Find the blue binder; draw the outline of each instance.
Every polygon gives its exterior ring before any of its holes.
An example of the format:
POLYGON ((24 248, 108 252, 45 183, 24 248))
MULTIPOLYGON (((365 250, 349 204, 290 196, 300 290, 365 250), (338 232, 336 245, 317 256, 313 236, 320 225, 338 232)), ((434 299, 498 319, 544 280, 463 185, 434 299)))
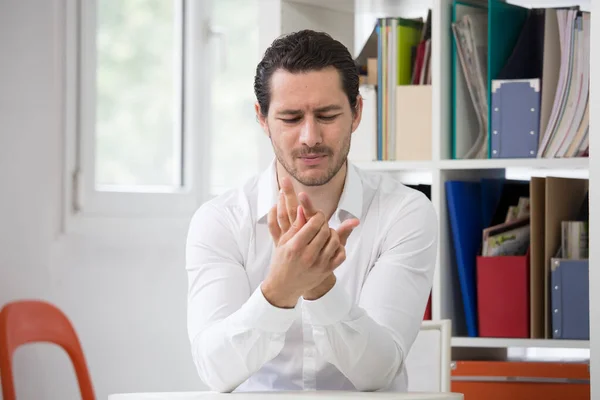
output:
POLYGON ((589 260, 573 260, 554 258, 551 261, 551 306, 552 338, 557 339, 589 340, 589 260))
POLYGON ((491 158, 536 158, 538 149, 540 117, 540 79, 522 79, 520 80, 492 80, 491 125, 491 158))
POLYGON ((499 199, 501 186, 504 181, 499 179, 490 179, 479 182, 463 181, 446 181, 445 185, 447 201, 448 214, 450 222, 457 273, 461 292, 467 333, 471 337, 478 337, 478 331, 476 293, 476 262, 482 243, 482 230, 492 218, 499 199))

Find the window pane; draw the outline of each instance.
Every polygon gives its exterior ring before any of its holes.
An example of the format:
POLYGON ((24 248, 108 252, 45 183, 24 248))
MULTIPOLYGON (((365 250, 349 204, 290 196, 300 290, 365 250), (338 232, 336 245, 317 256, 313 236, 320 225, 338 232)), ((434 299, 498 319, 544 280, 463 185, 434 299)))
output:
POLYGON ((258 22, 259 0, 219 0, 213 2, 213 24, 224 33, 225 39, 219 43, 217 38, 214 42, 214 78, 212 82, 211 139, 211 153, 210 188, 211 194, 217 194, 227 189, 238 185, 258 171, 258 140, 268 140, 263 134, 255 117, 254 106, 255 99, 253 89, 255 68, 259 60, 258 22))
POLYGON ((181 102, 181 31, 178 2, 165 0, 97 0, 97 38, 96 170, 96 185, 123 185, 144 190, 140 186, 181 187, 181 130, 180 126, 181 102))

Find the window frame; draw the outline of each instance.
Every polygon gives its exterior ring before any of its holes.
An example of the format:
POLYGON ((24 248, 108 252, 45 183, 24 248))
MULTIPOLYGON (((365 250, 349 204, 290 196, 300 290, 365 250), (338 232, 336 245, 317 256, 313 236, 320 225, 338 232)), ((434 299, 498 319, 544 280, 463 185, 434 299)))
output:
POLYGON ((100 191, 95 188, 95 118, 96 20, 97 0, 67 0, 65 12, 64 49, 64 123, 65 133, 64 202, 63 206, 64 230, 71 230, 85 220, 102 218, 106 219, 141 218, 162 219, 167 218, 188 219, 201 203, 209 199, 210 135, 200 133, 207 132, 211 124, 210 117, 211 63, 201 62, 212 55, 210 46, 211 36, 209 28, 212 1, 179 0, 184 31, 182 43, 183 60, 182 127, 183 186, 180 190, 172 192, 144 192, 138 191, 122 192, 100 191))

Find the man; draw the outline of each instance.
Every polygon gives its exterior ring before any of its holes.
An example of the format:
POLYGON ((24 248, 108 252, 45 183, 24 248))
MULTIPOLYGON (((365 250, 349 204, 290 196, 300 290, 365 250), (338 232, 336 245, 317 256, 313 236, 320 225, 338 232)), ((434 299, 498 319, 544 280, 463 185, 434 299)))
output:
POLYGON ((215 391, 315 390, 406 391, 407 381, 403 362, 419 330, 432 283, 437 245, 437 218, 429 199, 386 175, 362 172, 347 161, 352 134, 360 122, 363 101, 358 92, 358 77, 352 57, 343 45, 322 32, 302 31, 275 40, 257 67, 255 81, 257 119, 270 139, 276 156, 269 169, 243 185, 202 205, 191 220, 186 252, 189 283, 188 327, 194 361, 202 380, 215 391))

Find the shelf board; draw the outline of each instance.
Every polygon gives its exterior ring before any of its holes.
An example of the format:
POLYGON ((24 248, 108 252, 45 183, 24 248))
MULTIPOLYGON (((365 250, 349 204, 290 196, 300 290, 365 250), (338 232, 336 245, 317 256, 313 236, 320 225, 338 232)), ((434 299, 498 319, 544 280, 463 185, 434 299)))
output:
POLYGON ((553 159, 541 158, 498 159, 461 160, 443 160, 439 162, 440 169, 456 170, 457 169, 492 169, 515 168, 521 168, 541 170, 564 170, 579 169, 584 170, 589 168, 589 158, 585 157, 579 157, 577 158, 557 158, 553 159))
POLYGON ((510 169, 534 171, 542 175, 547 173, 551 174, 557 171, 570 171, 579 172, 579 175, 588 173, 589 169, 589 158, 585 157, 579 158, 561 158, 553 159, 537 158, 529 159, 525 158, 517 159, 491 159, 467 160, 414 161, 357 161, 353 163, 363 170, 392 172, 395 171, 432 171, 437 169, 444 170, 479 170, 502 169, 510 169))
POLYGON ((353 162, 357 167, 364 170, 375 171, 430 171, 435 168, 435 164, 431 161, 369 161, 365 162, 353 162))
POLYGON ((487 348, 502 348, 515 347, 538 348, 562 348, 585 349, 589 349, 589 341, 585 340, 573 340, 551 339, 526 339, 504 338, 492 338, 470 337, 453 337, 451 342, 453 347, 487 348))

